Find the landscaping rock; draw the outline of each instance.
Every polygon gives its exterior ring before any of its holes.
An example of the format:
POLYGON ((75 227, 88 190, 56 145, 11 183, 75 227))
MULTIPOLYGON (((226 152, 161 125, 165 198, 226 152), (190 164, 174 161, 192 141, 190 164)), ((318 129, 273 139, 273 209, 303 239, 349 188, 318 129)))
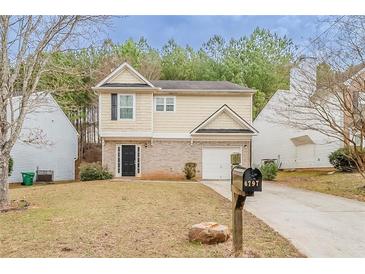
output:
POLYGON ((202 223, 196 224, 191 227, 189 231, 189 241, 196 241, 200 242, 204 244, 215 244, 224 242, 228 240, 230 236, 230 233, 228 228, 226 225, 222 225, 215 222, 204 222, 202 223))

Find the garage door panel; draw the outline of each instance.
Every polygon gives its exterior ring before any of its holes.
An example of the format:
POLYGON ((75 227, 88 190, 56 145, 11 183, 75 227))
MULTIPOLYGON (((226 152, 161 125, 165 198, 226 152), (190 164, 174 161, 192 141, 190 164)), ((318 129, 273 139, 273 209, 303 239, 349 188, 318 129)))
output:
POLYGON ((239 147, 207 147, 203 148, 202 155, 202 171, 203 179, 212 179, 225 180, 230 179, 231 166, 230 161, 230 155, 233 153, 242 153, 241 148, 239 147))

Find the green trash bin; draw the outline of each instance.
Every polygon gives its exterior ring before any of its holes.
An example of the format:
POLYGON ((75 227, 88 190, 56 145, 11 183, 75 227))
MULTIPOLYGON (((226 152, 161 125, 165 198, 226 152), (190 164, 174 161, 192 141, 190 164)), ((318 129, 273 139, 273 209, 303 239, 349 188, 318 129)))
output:
POLYGON ((22 185, 30 186, 33 185, 33 181, 35 174, 34 172, 22 172, 21 175, 22 173, 22 178, 23 180, 22 185))

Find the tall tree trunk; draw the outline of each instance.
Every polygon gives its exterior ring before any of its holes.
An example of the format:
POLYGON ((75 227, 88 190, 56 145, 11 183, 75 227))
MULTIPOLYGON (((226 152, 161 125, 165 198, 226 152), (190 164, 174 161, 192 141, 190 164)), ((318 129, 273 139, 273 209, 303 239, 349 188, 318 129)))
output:
POLYGON ((9 190, 8 173, 8 164, 9 158, 8 156, 0 155, 0 210, 1 208, 5 208, 9 205, 8 188, 9 190))

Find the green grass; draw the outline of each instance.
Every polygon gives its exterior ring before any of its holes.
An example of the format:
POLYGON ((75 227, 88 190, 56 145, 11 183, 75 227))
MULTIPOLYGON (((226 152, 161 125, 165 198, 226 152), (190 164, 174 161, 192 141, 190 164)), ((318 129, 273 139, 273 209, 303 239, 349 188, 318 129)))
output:
POLYGON ((283 184, 290 186, 334 195, 340 196, 352 199, 356 199, 361 201, 365 201, 365 180, 360 174, 356 173, 344 173, 338 172, 331 174, 327 171, 293 171, 295 172, 287 171, 282 171, 278 173, 276 181, 283 184))
MULTIPOLYGON (((12 199, 25 199, 31 203, 31 207, 23 211, 14 211, 0 214, 0 257, 232 257, 232 240, 225 243, 208 246, 189 242, 187 236, 189 227, 193 224, 205 221, 214 221, 231 226, 231 203, 200 183, 168 182, 130 182, 100 181, 98 182, 83 182, 12 188, 10 191, 12 199)), ((245 223, 244 234, 244 257, 298 257, 302 256, 289 242, 261 221, 245 211, 244 218, 245 223)))

